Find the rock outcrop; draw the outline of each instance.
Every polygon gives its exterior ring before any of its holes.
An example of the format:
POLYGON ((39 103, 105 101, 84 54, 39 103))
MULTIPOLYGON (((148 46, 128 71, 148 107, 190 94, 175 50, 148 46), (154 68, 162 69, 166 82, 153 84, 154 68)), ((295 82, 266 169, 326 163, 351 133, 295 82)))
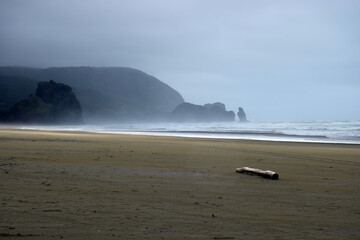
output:
POLYGON ((239 119, 239 122, 246 122, 248 121, 246 117, 246 115, 242 107, 239 107, 237 115, 239 119))
POLYGON ((1 117, 3 121, 23 123, 29 123, 76 124, 83 123, 81 106, 75 95, 72 91, 71 87, 61 83, 57 83, 53 81, 47 82, 40 82, 37 86, 36 94, 32 94, 26 99, 22 100, 11 107, 8 112, 2 113, 1 117))
POLYGON ((171 120, 177 122, 227 122, 234 121, 235 115, 233 111, 226 111, 225 105, 219 102, 211 104, 206 104, 202 106, 189 103, 185 102, 177 106, 172 113, 171 120))

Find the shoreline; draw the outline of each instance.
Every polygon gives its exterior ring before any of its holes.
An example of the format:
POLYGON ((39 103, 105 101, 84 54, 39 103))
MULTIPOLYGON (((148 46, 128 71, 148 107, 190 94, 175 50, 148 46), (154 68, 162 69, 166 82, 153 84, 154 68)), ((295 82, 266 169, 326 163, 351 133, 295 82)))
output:
MULTIPOLYGON (((344 141, 328 140, 330 141, 318 140, 308 140, 318 138, 318 136, 294 135, 287 134, 279 135, 269 135, 275 138, 265 138, 267 137, 266 133, 265 135, 254 133, 246 133, 242 134, 234 133, 238 136, 230 136, 235 134, 231 132, 221 132, 199 131, 115 131, 111 132, 107 131, 83 130, 50 129, 42 128, 44 129, 29 126, 19 125, 21 126, 7 125, 0 125, 0 130, 13 130, 34 131, 55 132, 72 133, 97 134, 122 135, 145 136, 163 137, 186 138, 213 139, 226 140, 257 141, 287 143, 285 142, 294 143, 307 143, 311 144, 315 143, 320 144, 330 144, 349 145, 360 146, 360 142, 354 142, 350 140, 344 141), (246 135, 255 136, 259 136, 258 138, 244 137, 246 135), (304 137, 307 139, 293 139, 297 137, 304 137), (277 138, 278 136, 283 137, 289 137, 283 139, 277 138), (205 135, 200 135, 203 133, 205 135)), ((328 137, 324 136, 320 136, 321 139, 329 139, 328 137)))

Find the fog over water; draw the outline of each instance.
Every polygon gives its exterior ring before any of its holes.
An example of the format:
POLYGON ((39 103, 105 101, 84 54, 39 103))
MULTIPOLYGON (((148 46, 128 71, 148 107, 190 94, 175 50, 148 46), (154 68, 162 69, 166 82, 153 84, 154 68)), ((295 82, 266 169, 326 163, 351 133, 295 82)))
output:
POLYGON ((330 143, 360 144, 360 121, 347 121, 345 122, 284 122, 274 123, 248 122, 244 123, 232 122, 192 123, 131 123, 93 124, 57 126, 31 125, 16 127, 23 129, 48 130, 55 131, 73 131, 114 134, 126 134, 162 136, 192 137, 207 138, 238 139, 277 141, 307 142, 330 143))
POLYGON ((179 0, 145 0, 139 1, 109 0, 105 1, 87 0, 72 1, 68 0, 1 0, 0 5, 0 66, 24 66, 41 67, 64 66, 120 66, 136 68, 156 77, 179 91, 187 101, 197 104, 220 101, 226 104, 227 109, 236 111, 239 106, 243 107, 250 121, 360 120, 360 0, 274 1, 257 0, 251 1, 179 0))

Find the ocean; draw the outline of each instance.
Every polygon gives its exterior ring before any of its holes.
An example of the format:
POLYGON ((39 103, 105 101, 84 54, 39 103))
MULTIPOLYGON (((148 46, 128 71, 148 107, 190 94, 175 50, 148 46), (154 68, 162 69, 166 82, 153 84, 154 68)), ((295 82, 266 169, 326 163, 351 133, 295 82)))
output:
POLYGON ((24 126, 19 128, 26 129, 32 129, 58 131, 78 131, 98 133, 121 134, 131 134, 144 135, 165 136, 193 137, 208 138, 231 139, 262 140, 273 141, 306 142, 360 144, 360 121, 340 121, 336 122, 315 121, 311 122, 249 122, 241 123, 237 122, 197 123, 149 123, 143 124, 139 123, 107 124, 89 124, 73 126, 24 126))

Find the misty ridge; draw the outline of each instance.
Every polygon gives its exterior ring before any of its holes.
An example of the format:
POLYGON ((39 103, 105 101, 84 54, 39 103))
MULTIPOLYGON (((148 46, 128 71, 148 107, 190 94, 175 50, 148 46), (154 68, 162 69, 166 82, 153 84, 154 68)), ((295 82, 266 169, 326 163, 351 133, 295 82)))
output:
MULTIPOLYGON (((57 67, 41 69, 37 68, 15 67, 0 67, 0 120, 4 122, 35 123, 64 124, 99 123, 142 122, 232 122, 236 119, 234 111, 227 111, 225 105, 219 102, 207 103, 202 106, 186 102, 180 93, 160 80, 139 70, 123 67, 57 67), (46 96, 39 94, 39 92, 46 92, 46 96)), ((244 110, 240 106, 237 115, 240 122, 247 122, 244 110)))

